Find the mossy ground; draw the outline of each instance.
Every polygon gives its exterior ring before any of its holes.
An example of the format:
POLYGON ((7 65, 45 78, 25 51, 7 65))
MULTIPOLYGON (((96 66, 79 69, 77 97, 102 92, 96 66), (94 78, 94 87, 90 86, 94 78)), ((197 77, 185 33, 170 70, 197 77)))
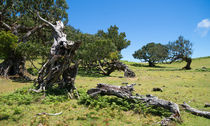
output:
MULTIPOLYGON (((116 104, 111 102, 110 107, 97 107, 98 103, 94 106, 89 106, 82 104, 76 99, 68 99, 65 93, 56 94, 48 93, 45 98, 40 94, 29 93, 27 88, 33 85, 31 82, 26 83, 18 82, 1 78, 0 79, 0 125, 37 125, 40 123, 47 125, 94 125, 100 126, 107 125, 156 125, 164 117, 159 115, 148 112, 136 112, 132 110, 124 110, 112 104, 116 104), (34 116, 38 113, 44 112, 51 113, 56 113, 62 111, 63 113, 57 116, 34 116), (14 92, 17 88, 19 91, 14 92), (28 87, 23 89, 22 87, 28 87)), ((130 62, 123 61, 136 73, 136 78, 120 78, 123 76, 123 72, 113 72, 110 77, 105 77, 98 75, 87 74, 81 71, 80 70, 76 80, 76 87, 84 92, 89 89, 95 87, 97 83, 106 83, 116 85, 123 85, 122 82, 132 83, 136 83, 135 92, 141 94, 151 94, 157 96, 162 99, 169 100, 179 104, 186 102, 190 105, 201 110, 210 111, 210 108, 204 108, 204 103, 210 103, 210 56, 205 58, 194 59, 192 63, 192 70, 186 71, 180 69, 185 65, 185 61, 181 63, 177 62, 172 64, 157 64, 156 68, 147 67, 147 64, 130 62), (151 88, 158 87, 163 88, 163 92, 153 92, 151 88), (206 67, 206 69, 202 69, 202 67, 206 67)), ((183 120, 183 124, 176 123, 176 125, 197 126, 206 126, 210 125, 210 120, 203 117, 196 116, 184 111, 181 108, 181 115, 183 120)), ((30 64, 26 65, 30 67, 30 64)))

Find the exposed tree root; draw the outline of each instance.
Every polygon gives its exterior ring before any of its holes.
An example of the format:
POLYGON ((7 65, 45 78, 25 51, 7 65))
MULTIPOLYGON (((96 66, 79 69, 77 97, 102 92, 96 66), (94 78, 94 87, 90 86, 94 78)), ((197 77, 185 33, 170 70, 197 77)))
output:
POLYGON ((161 121, 161 125, 167 125, 173 121, 174 120, 181 122, 181 117, 179 107, 177 104, 172 102, 160 99, 157 97, 150 95, 143 96, 143 95, 136 94, 136 96, 132 95, 132 91, 134 90, 133 86, 136 84, 134 84, 123 86, 116 86, 105 84, 98 83, 96 88, 89 89, 87 92, 90 96, 94 97, 98 95, 113 95, 122 98, 132 100, 137 100, 147 104, 150 105, 165 108, 163 109, 168 109, 173 114, 169 117, 165 118, 161 121))
POLYGON ((198 109, 193 108, 186 103, 184 102, 185 103, 181 104, 181 106, 191 113, 198 116, 202 116, 210 119, 210 112, 197 110, 198 109))

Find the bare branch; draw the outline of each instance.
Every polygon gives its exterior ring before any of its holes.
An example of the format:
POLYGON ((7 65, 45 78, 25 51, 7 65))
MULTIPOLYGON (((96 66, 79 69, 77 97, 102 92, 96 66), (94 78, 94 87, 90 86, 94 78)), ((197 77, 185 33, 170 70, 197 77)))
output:
POLYGON ((44 112, 36 114, 36 116, 44 115, 55 116, 62 114, 62 112, 56 113, 49 113, 44 112))
POLYGON ((21 40, 24 42, 26 42, 28 37, 33 33, 39 29, 40 29, 45 26, 45 24, 41 24, 41 25, 35 27, 31 30, 26 33, 22 38, 21 40))
POLYGON ((210 119, 210 112, 197 110, 198 109, 193 108, 185 102, 182 104, 180 105, 191 113, 195 115, 202 116, 210 119))
POLYGON ((56 30, 55 26, 50 22, 42 18, 39 14, 39 12, 37 12, 37 16, 43 21, 48 24, 55 30, 56 30))
POLYGON ((1 22, 3 25, 5 27, 9 30, 11 31, 12 29, 9 25, 2 21, 1 22))

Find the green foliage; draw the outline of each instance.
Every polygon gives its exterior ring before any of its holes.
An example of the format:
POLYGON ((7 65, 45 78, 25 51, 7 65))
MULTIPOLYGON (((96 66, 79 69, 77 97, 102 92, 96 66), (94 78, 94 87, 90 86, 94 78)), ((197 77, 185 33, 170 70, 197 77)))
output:
POLYGON ((79 104, 83 104, 90 107, 96 109, 96 111, 100 111, 98 110, 105 108, 110 108, 113 110, 120 110, 127 111, 132 110, 136 113, 138 113, 145 114, 150 113, 161 116, 170 116, 171 114, 169 111, 162 108, 157 107, 149 106, 144 103, 135 100, 133 101, 124 99, 116 97, 104 96, 98 96, 97 98, 93 98, 88 95, 84 90, 79 90, 80 98, 78 102, 79 104))
POLYGON ((39 72, 36 68, 28 68, 27 71, 28 73, 35 76, 36 75, 38 75, 38 71, 39 72))
POLYGON ((83 42, 77 53, 79 59, 81 59, 83 63, 87 63, 90 64, 95 62, 96 64, 97 62, 97 61, 110 58, 110 54, 115 51, 115 47, 111 40, 105 39, 103 39, 95 36, 93 35, 85 34, 81 36, 82 42, 83 42))
POLYGON ((103 38, 108 39, 109 39, 113 42, 116 47, 117 51, 119 51, 119 52, 123 49, 130 45, 130 41, 126 39, 126 35, 125 32, 118 33, 120 32, 118 31, 119 29, 115 24, 114 26, 110 26, 110 29, 109 27, 107 32, 102 31, 104 30, 99 30, 97 34, 96 35, 103 38))
POLYGON ((75 58, 81 62, 82 67, 91 72, 96 71, 98 72, 96 73, 100 73, 100 71, 99 66, 106 67, 107 64, 114 60, 119 60, 121 57, 122 59, 121 50, 127 47, 130 43, 130 41, 126 39, 126 36, 124 32, 123 33, 119 33, 119 28, 116 26, 111 26, 109 27, 107 32, 102 31, 104 30, 99 30, 96 34, 90 35, 92 34, 84 34, 79 32, 79 30, 75 30, 75 29, 70 27, 66 29, 67 31, 67 36, 70 36, 71 40, 81 40, 82 42, 81 46, 80 47, 77 52, 77 58, 75 58), (71 37, 73 36, 75 36, 75 37, 71 37))
POLYGON ((37 19, 37 11, 44 19, 48 20, 54 24, 55 21, 60 20, 64 22, 64 24, 67 24, 68 20, 68 15, 66 11, 68 7, 66 0, 33 0, 35 1, 27 0, 2 0, 0 5, 1 15, 1 22, 2 24, 0 28, 1 31, 9 31, 17 36, 17 39, 12 39, 13 36, 7 36, 7 41, 2 41, 2 39, 0 45, 1 50, 6 47, 9 47, 8 42, 10 41, 11 48, 7 48, 5 52, 1 53, 3 51, 0 51, 0 57, 5 57, 7 53, 12 55, 13 53, 7 52, 10 51, 14 51, 18 52, 22 56, 26 57, 28 59, 32 60, 37 58, 38 57, 42 57, 42 59, 46 59, 48 57, 49 53, 49 47, 51 46, 52 36, 52 29, 49 27, 45 26, 41 28, 37 28, 39 25, 39 27, 44 24, 38 17, 37 19), (17 42, 22 42, 21 44, 19 43, 17 50, 15 47, 14 40, 17 44, 17 42))
POLYGON ((13 34, 12 33, 8 31, 9 32, 3 31, 1 31, 0 34, 0 57, 5 59, 8 58, 11 53, 15 52, 16 49, 18 44, 18 37, 13 34))
POLYGON ((38 43, 34 41, 29 41, 18 45, 17 51, 23 56, 26 56, 27 60, 34 60, 40 57, 44 58, 45 60, 49 54, 50 46, 48 45, 43 46, 42 44, 38 42, 38 43))
POLYGON ((192 43, 188 40, 184 39, 184 37, 183 36, 179 36, 177 40, 173 42, 169 42, 167 46, 168 46, 169 50, 169 57, 170 59, 176 61, 174 60, 184 59, 186 57, 190 57, 192 54, 192 43))
POLYGON ((137 59, 144 60, 145 62, 149 62, 150 67, 151 66, 155 66, 153 65, 158 62, 162 62, 167 59, 168 55, 168 48, 166 46, 159 43, 158 44, 151 42, 153 43, 148 43, 148 44, 144 46, 140 49, 134 52, 133 57, 137 59))
MULTIPOLYGON (((14 121, 18 121, 18 120, 22 115, 23 109, 24 106, 28 106, 34 103, 40 102, 39 103, 48 105, 51 104, 57 104, 68 100, 67 94, 63 93, 63 95, 51 94, 53 92, 46 92, 46 95, 44 99, 43 98, 43 93, 38 93, 30 92, 29 89, 35 87, 28 87, 26 88, 18 89, 18 90, 11 94, 5 95, 0 96, 0 107, 1 105, 0 112, 0 120, 8 120, 9 118, 13 120, 14 121)), ((43 121, 45 120, 43 119, 39 119, 43 121)), ((61 91, 59 92, 63 92, 65 91, 61 91)))

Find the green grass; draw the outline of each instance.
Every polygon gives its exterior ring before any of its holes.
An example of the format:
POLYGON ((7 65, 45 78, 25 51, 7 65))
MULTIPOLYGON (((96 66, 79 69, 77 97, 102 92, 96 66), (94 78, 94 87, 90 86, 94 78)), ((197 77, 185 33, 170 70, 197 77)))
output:
MULTIPOLYGON (((181 63, 177 62, 172 64, 157 64, 158 67, 152 68, 147 66, 147 64, 141 63, 128 62, 124 61, 136 74, 136 78, 118 78, 123 76, 123 72, 114 72, 108 77, 104 77, 96 75, 86 75, 80 71, 76 79, 76 85, 81 95, 81 100, 72 99, 68 99, 65 92, 57 93, 58 94, 48 92, 45 98, 42 94, 29 93, 27 89, 31 87, 32 83, 22 83, 0 78, 0 125, 37 125, 40 123, 47 125, 82 125, 86 126, 93 125, 114 125, 112 126, 119 125, 159 125, 157 124, 165 115, 166 117, 168 113, 163 110, 157 109, 162 113, 159 113, 152 108, 147 108, 141 104, 138 107, 137 104, 114 97, 106 96, 100 97, 97 99, 91 99, 85 92, 89 89, 95 87, 97 83, 106 83, 116 85, 122 85, 122 82, 136 83, 135 92, 141 94, 151 94, 157 96, 162 99, 169 100, 179 104, 186 102, 190 105, 201 110, 210 111, 210 108, 204 108, 204 103, 210 103, 210 57, 201 58, 193 59, 192 66, 192 70, 186 71, 180 69, 185 65, 185 61, 181 63), (56 113, 62 111, 63 113, 57 116, 34 116, 38 113, 44 112, 51 113, 56 113), (163 92, 153 92, 151 88, 158 87, 163 88, 163 92), (202 71, 202 67, 206 67, 206 69, 202 71)), ((181 109, 181 115, 184 123, 176 125, 193 126, 207 126, 210 124, 210 120, 205 118, 193 115, 181 109)), ((26 66, 30 66, 29 62, 26 66)))

